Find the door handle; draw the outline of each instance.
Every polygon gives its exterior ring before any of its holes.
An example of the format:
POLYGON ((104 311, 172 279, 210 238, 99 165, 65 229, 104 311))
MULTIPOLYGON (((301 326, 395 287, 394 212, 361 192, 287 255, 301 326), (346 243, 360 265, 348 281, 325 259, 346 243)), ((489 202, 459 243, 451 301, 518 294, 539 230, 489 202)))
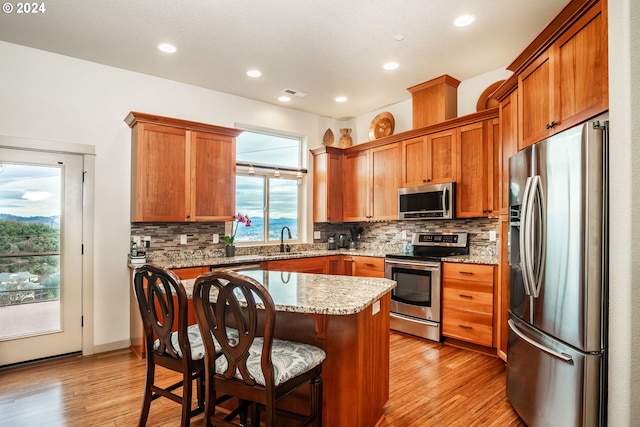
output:
POLYGON ((571 356, 565 353, 561 353, 547 347, 531 339, 521 332, 513 320, 509 318, 508 323, 510 328, 517 336, 531 345, 546 353, 563 361, 567 363, 572 365, 574 364, 573 360, 571 356))

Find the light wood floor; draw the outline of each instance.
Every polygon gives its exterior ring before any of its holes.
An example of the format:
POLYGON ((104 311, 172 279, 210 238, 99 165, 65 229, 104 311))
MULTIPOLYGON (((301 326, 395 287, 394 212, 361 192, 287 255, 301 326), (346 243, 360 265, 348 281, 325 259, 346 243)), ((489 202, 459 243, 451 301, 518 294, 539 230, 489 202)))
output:
MULTIPOLYGON (((390 398, 385 408, 385 419, 381 427, 438 426, 524 426, 506 400, 504 363, 497 358, 392 332, 391 344, 390 398)), ((144 376, 144 361, 136 359, 127 349, 90 356, 60 359, 17 368, 0 370, 0 424, 5 427, 46 426, 88 427, 93 426, 137 426, 144 376)), ((152 403, 148 427, 175 427, 179 421, 180 407, 167 399, 158 399, 152 403)), ((173 373, 161 376, 169 383, 174 377, 173 373)), ((199 426, 202 415, 194 419, 193 425, 199 426)))

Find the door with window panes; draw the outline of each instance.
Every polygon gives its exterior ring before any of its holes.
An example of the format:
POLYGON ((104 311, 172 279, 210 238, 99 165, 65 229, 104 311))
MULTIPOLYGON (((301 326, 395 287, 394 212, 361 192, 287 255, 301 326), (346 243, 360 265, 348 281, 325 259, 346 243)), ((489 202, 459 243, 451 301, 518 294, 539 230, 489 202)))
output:
POLYGON ((2 148, 0 152, 0 366, 52 356, 82 351, 82 190, 83 158, 79 155, 27 151, 2 148))

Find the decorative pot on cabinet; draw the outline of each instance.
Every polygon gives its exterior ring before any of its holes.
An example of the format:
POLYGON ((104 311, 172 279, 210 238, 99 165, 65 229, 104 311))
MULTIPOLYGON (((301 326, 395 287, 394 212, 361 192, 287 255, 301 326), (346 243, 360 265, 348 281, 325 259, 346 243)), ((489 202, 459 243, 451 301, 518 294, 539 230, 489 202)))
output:
POLYGON ((351 128, 341 128, 340 131, 341 135, 339 140, 339 144, 340 148, 346 148, 352 146, 352 138, 350 134, 352 130, 351 128))

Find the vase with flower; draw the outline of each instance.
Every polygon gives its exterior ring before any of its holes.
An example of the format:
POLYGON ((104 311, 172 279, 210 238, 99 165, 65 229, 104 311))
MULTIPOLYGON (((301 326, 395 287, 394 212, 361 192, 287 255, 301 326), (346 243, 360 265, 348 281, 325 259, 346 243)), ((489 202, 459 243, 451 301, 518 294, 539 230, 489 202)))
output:
POLYGON ((251 220, 248 215, 238 213, 234 218, 235 225, 232 225, 232 234, 227 236, 223 236, 223 240, 225 247, 225 257, 231 257, 235 256, 235 247, 234 243, 239 224, 243 224, 247 227, 251 227, 251 220))

